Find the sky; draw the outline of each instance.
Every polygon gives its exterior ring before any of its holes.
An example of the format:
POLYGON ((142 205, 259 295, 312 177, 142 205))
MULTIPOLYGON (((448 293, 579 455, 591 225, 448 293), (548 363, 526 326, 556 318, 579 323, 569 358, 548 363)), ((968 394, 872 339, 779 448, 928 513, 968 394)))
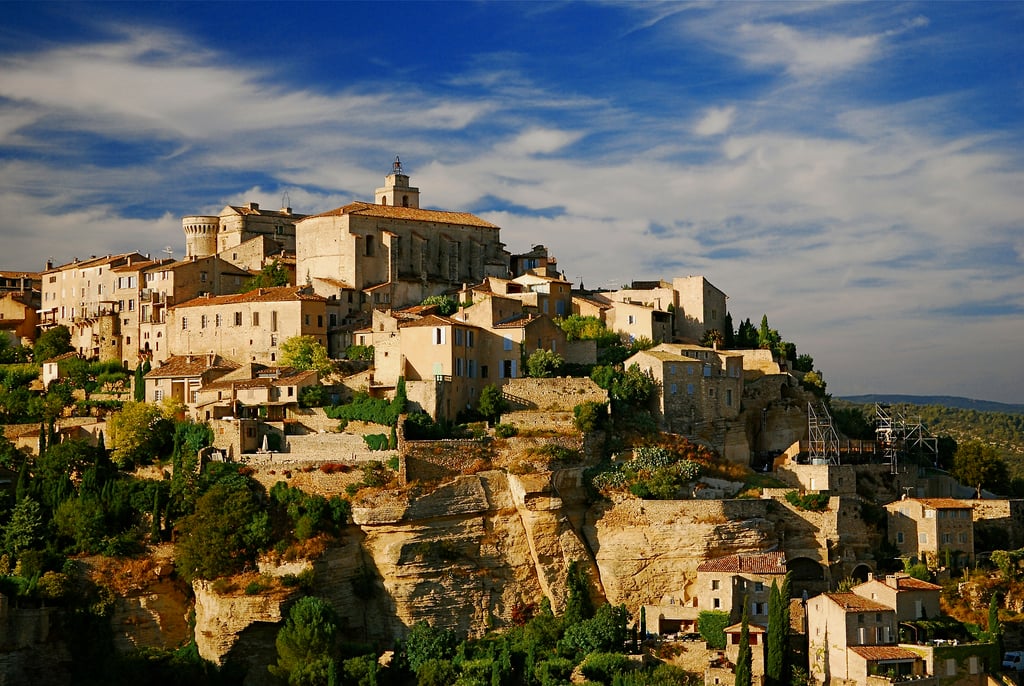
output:
POLYGON ((472 212, 502 227, 501 238, 513 253, 544 243, 576 286, 613 289, 632 281, 700 274, 727 293, 734 322, 768 316, 770 325, 812 357, 834 396, 873 393, 939 394, 1024 403, 1024 3, 573 2, 221 3, 0 3, 0 270, 41 270, 46 262, 128 251, 185 253, 181 218, 251 201, 311 214, 372 197, 398 154, 427 208, 472 212))

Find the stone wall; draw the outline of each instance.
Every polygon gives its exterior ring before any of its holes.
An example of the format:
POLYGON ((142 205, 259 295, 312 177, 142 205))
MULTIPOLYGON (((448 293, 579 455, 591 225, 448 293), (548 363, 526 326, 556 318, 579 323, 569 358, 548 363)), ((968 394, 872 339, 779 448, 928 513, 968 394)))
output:
POLYGON ((537 431, 576 432, 573 412, 557 411, 540 412, 536 411, 514 411, 502 414, 501 423, 515 426, 520 432, 527 431, 537 431))
POLYGON ((506 396, 511 396, 510 402, 519 409, 524 409, 572 412, 573 408, 584 401, 607 402, 608 393, 588 378, 560 377, 547 379, 526 378, 508 379, 502 390, 506 396))
POLYGON ((1000 548, 1008 550, 1018 549, 1024 547, 1024 500, 1001 500, 973 500, 975 537, 977 547, 979 537, 985 540, 1000 542, 1000 548))
POLYGON ((452 439, 428 441, 405 441, 402 445, 402 455, 404 459, 403 482, 422 481, 426 482, 445 480, 464 474, 469 474, 489 466, 494 454, 493 443, 488 440, 466 439, 452 439))
POLYGON ((581 340, 568 342, 563 357, 564 361, 569 364, 595 364, 597 360, 597 344, 595 340, 581 340))

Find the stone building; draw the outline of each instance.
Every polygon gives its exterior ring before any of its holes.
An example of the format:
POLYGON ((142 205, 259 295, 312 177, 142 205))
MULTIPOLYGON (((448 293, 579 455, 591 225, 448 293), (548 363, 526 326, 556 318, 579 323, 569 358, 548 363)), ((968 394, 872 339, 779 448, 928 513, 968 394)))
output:
POLYGON ((375 203, 357 202, 299 220, 296 225, 296 266, 299 282, 308 277, 321 295, 349 298, 347 293, 339 293, 337 288, 322 290, 325 278, 342 283, 341 291, 351 290, 361 309, 388 309, 421 302, 426 296, 452 291, 464 283, 479 283, 488 275, 503 277, 508 275, 508 254, 500 240, 500 228, 470 213, 421 209, 419 189, 409 186, 409 179, 397 159, 392 172, 386 178, 385 186, 376 190, 375 203))
MULTIPOLYGON (((656 342, 685 341, 699 343, 707 331, 714 329, 724 332, 727 295, 702 276, 675 277, 671 282, 661 281, 633 282, 630 288, 593 294, 587 299, 608 304, 610 309, 605 311, 604 316, 609 329, 623 332, 636 337, 642 335, 656 342)), ((582 308, 587 304, 581 302, 579 314, 584 314, 582 308)))
POLYGON ((937 617, 941 614, 940 599, 941 586, 900 573, 879 578, 869 574, 868 581, 853 587, 852 592, 862 597, 880 602, 889 607, 894 609, 897 622, 902 622, 937 617))
POLYGON ((199 297, 171 308, 167 318, 167 347, 173 355, 194 355, 215 354, 239 363, 254 362, 274 366, 278 363, 281 342, 294 336, 312 336, 322 345, 327 346, 327 300, 303 287, 283 287, 260 289, 241 294, 199 297))
POLYGON ((905 498, 885 505, 888 515, 888 534, 891 542, 895 544, 902 556, 921 558, 932 567, 945 565, 948 557, 950 562, 959 566, 970 564, 974 556, 973 510, 971 502, 949 498, 905 498))
POLYGON ((897 622, 894 609, 886 604, 852 593, 828 593, 811 598, 807 603, 807 617, 809 672, 816 683, 837 686, 850 686, 867 684, 869 675, 892 674, 901 677, 926 676, 925 663, 918 654, 897 645, 897 622))
POLYGON ((656 384, 654 405, 658 420, 669 431, 691 435, 702 425, 720 420, 729 420, 738 418, 743 391, 743 379, 742 356, 699 346, 679 344, 664 344, 637 353, 623 362, 626 369, 636 363, 641 370, 651 375, 656 384))
POLYGON ((285 420, 289 410, 297 408, 299 396, 304 389, 318 383, 318 373, 314 370, 297 370, 286 367, 272 367, 249 363, 214 380, 203 384, 196 395, 194 406, 194 413, 198 421, 231 417, 279 422, 285 420))
POLYGON ((274 245, 259 244, 271 254, 283 251, 294 253, 296 246, 296 223, 306 215, 294 214, 289 206, 274 210, 261 209, 258 203, 251 202, 242 206, 225 206, 218 215, 190 215, 182 218, 182 226, 186 239, 186 257, 207 257, 220 253, 235 253, 235 260, 239 259, 240 247, 254 239, 271 239, 274 245))
MULTIPOLYGON (((41 275, 37 272, 9 271, 0 271, 0 294, 9 293, 39 293, 41 286, 41 275)), ((53 265, 48 265, 48 270, 53 265)))
POLYGON ((761 553, 742 553, 706 560, 698 565, 694 592, 695 606, 702 610, 716 610, 728 612, 732 622, 742 618, 744 601, 746 601, 749 621, 768 627, 768 603, 771 585, 774 580, 780 587, 787 572, 785 552, 780 551, 761 553))
POLYGON ((31 292, 15 292, 0 292, 0 336, 6 337, 10 345, 15 346, 32 344, 36 337, 36 328, 38 323, 37 300, 31 292))

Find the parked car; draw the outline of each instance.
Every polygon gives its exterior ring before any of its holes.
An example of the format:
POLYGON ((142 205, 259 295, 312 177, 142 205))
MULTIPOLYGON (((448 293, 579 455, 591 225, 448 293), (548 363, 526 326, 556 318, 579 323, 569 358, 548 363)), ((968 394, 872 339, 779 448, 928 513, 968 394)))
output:
POLYGON ((1024 651, 1009 651, 1004 654, 1002 662, 1002 669, 1010 671, 1024 672, 1024 651))

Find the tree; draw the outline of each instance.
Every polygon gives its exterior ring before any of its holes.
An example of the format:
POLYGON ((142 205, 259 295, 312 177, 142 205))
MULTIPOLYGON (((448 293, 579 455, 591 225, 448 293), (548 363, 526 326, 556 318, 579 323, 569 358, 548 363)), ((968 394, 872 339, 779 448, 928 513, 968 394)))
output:
POLYGON ((997 492, 1003 491, 1009 482, 1009 476, 1008 467, 994 447, 978 441, 969 441, 959 445, 955 453, 952 474, 959 482, 977 489, 979 493, 983 489, 993 490, 997 492))
POLYGON ((799 354, 796 358, 793 364, 793 369, 797 371, 806 372, 812 371, 814 367, 814 360, 812 356, 808 354, 799 354))
POLYGON ((783 670, 785 654, 787 649, 786 641, 789 631, 788 622, 784 624, 784 609, 788 608, 788 598, 783 599, 777 583, 773 578, 770 591, 768 608, 767 647, 767 654, 765 671, 769 686, 783 686, 783 670))
POLYGON ((70 343, 71 337, 69 329, 63 325, 59 325, 45 331, 37 338, 33 348, 33 357, 37 364, 74 350, 70 343))
POLYGON ((988 610, 988 631, 990 638, 997 646, 997 654, 1002 654, 1002 633, 998 617, 998 613, 999 605, 997 592, 993 591, 988 610))
POLYGON ((503 397, 501 389, 493 384, 489 384, 482 389, 478 399, 477 406, 477 411, 485 418, 492 423, 498 419, 502 413, 506 411, 507 407, 507 403, 503 397))
POLYGON ((567 626, 575 625, 594 616, 594 608, 590 591, 590 582, 581 564, 574 559, 568 567, 567 574, 568 597, 564 614, 564 619, 567 626))
POLYGON ((736 334, 731 313, 726 312, 723 322, 723 347, 730 350, 736 346, 736 334))
POLYGON ((752 324, 749 317, 739 325, 736 337, 736 346, 742 349, 753 349, 758 347, 759 336, 758 331, 752 324))
POLYGON ((402 651, 409 667, 412 672, 417 673, 422 665, 431 660, 450 660, 454 655, 459 642, 454 630, 448 629, 433 628, 426 621, 420 621, 413 625, 408 635, 402 643, 402 651))
POLYGON ((189 581, 195 578, 211 579, 239 571, 256 556, 258 540, 251 525, 260 508, 253 495, 244 484, 228 481, 215 483, 196 502, 195 512, 179 521, 183 533, 178 544, 178 570, 189 581))
POLYGON ((723 334, 717 329, 713 328, 713 329, 706 330, 700 342, 702 346, 710 347, 717 349, 723 345, 725 339, 723 334))
POLYGON ((39 503, 30 497, 27 496, 18 501, 13 509, 9 520, 3 529, 3 550, 15 556, 26 550, 32 549, 42 542, 43 524, 42 509, 39 503))
POLYGON ((108 420, 108 428, 110 436, 111 458, 118 467, 125 468, 150 461, 154 455, 158 455, 163 447, 170 442, 173 423, 164 416, 159 408, 146 403, 128 402, 117 412, 111 415, 108 420))
POLYGON ((144 375, 141 362, 140 364, 139 362, 134 373, 133 388, 133 397, 136 402, 145 402, 145 386, 144 375))
POLYGON ((278 654, 277 664, 269 666, 269 671, 276 676, 287 679, 288 686, 326 686, 331 669, 332 657, 338 637, 338 617, 333 608, 323 599, 311 595, 297 601, 292 607, 285 625, 279 630, 275 642, 278 654))
POLYGON ((564 362, 563 358, 554 351, 538 349, 531 354, 527 360, 526 365, 527 372, 530 377, 537 378, 550 378, 556 376, 563 366, 564 362))
POLYGON ((775 351, 781 342, 781 338, 777 330, 770 328, 768 321, 767 315, 763 315, 758 333, 758 347, 775 351))
POLYGON ((638 364, 634 363, 612 382, 611 395, 613 400, 636 407, 641 407, 646 404, 656 390, 653 378, 649 373, 642 370, 638 364))
POLYGON ((752 686, 752 652, 749 641, 749 620, 746 597, 744 597, 738 653, 735 671, 735 686, 752 686))
POLYGON ((458 305, 454 298, 444 295, 432 295, 425 298, 420 304, 424 306, 434 305, 438 307, 438 313, 443 316, 449 316, 457 311, 458 305))
POLYGON ((289 366, 299 370, 315 370, 322 374, 327 374, 332 371, 333 366, 328 356, 327 350, 314 336, 293 336, 281 342, 281 366, 289 366))
POLYGON ((247 280, 239 290, 239 293, 244 293, 261 288, 271 288, 291 285, 291 279, 287 270, 275 259, 270 263, 263 266, 258 274, 247 280))
POLYGON ((559 648, 568 648, 581 656, 597 651, 608 652, 614 651, 621 652, 627 637, 627 624, 629 616, 624 605, 615 606, 607 603, 599 607, 592 617, 576 623, 569 622, 568 609, 566 615, 566 631, 559 648))

